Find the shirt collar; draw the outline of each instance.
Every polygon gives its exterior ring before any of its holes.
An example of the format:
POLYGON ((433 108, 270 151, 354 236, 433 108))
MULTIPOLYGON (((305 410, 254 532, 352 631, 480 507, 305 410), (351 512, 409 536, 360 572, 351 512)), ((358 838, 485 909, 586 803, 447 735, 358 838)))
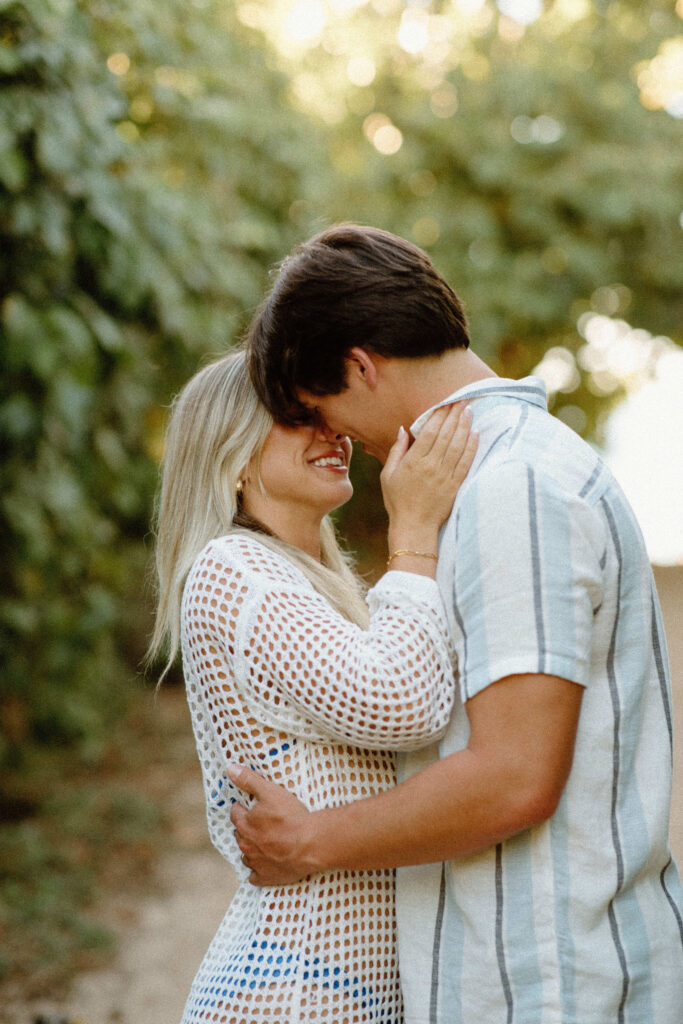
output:
POLYGON ((497 397, 510 397, 523 401, 547 410, 547 398, 545 382, 540 377, 529 376, 518 380, 499 378, 486 378, 464 386, 442 401, 431 407, 423 413, 415 420, 409 431, 415 438, 432 413, 438 408, 460 401, 469 401, 493 395, 497 397))

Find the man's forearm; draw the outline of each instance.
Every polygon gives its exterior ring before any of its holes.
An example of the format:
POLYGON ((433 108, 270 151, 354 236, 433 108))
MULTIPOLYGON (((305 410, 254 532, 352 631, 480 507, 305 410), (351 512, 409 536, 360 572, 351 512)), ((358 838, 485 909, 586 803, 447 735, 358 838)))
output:
POLYGON ((264 885, 285 884, 326 869, 370 870, 470 856, 552 816, 570 773, 583 691, 579 685, 552 676, 520 675, 493 684, 468 702, 470 736, 467 748, 436 762, 394 788, 343 807, 310 812, 289 792, 249 771, 239 769, 230 778, 256 801, 249 811, 236 803, 231 812, 243 858, 252 871, 251 881, 264 885))
POLYGON ((521 793, 512 793, 512 787, 501 790, 500 780, 493 779, 471 750, 462 750, 424 769, 418 775, 383 793, 337 808, 323 809, 312 814, 306 828, 305 856, 311 871, 335 869, 355 870, 387 868, 464 857, 480 851, 535 823, 521 793))
POLYGON ((468 747, 431 765, 391 790, 340 808, 315 811, 306 829, 306 852, 315 869, 368 869, 401 866, 470 856, 552 816, 570 773, 583 690, 578 685, 551 676, 516 676, 488 688, 469 702, 471 733, 468 747))

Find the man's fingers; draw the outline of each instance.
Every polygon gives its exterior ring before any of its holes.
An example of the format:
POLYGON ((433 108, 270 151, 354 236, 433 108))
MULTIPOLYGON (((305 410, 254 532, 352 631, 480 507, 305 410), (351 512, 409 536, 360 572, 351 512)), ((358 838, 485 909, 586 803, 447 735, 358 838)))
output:
POLYGON ((231 781, 241 790, 258 799, 263 799, 267 793, 268 789, 275 785, 251 769, 240 765, 231 763, 227 765, 227 774, 231 781))
POLYGON ((247 821, 248 810, 238 802, 234 802, 230 810, 230 819, 235 826, 239 834, 239 829, 244 827, 247 821))
POLYGON ((235 826, 235 839, 240 850, 243 864, 251 870, 254 870, 254 864, 258 859, 260 855, 260 850, 242 829, 248 826, 248 813, 244 808, 239 805, 233 805, 230 816, 235 826))

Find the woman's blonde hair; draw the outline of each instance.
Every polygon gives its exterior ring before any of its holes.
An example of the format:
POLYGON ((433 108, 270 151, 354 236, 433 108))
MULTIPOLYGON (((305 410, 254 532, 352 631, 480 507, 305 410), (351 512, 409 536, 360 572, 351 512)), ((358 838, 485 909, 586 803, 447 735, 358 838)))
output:
POLYGON ((229 533, 256 530, 260 542, 288 558, 302 571, 318 591, 345 617, 365 627, 369 617, 360 583, 339 546, 331 520, 326 516, 321 523, 321 562, 260 528, 260 524, 239 513, 238 481, 253 458, 258 476, 261 452, 274 421, 259 400, 250 379, 245 352, 241 348, 209 364, 192 377, 172 403, 162 464, 161 485, 155 512, 157 596, 155 623, 146 659, 150 665, 166 645, 168 656, 161 680, 173 664, 180 645, 180 619, 183 588, 194 561, 209 541, 229 533))

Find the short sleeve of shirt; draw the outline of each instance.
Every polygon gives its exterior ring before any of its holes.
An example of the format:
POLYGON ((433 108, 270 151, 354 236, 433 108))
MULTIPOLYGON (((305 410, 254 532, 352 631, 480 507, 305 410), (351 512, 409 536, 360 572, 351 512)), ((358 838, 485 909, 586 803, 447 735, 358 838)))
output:
POLYGON ((605 543, 604 525, 596 510, 574 495, 566 493, 546 474, 525 463, 512 461, 483 467, 463 493, 456 516, 454 600, 460 688, 463 702, 494 682, 511 674, 536 673, 555 675, 585 686, 589 683, 593 616, 602 602, 602 567, 605 543))

